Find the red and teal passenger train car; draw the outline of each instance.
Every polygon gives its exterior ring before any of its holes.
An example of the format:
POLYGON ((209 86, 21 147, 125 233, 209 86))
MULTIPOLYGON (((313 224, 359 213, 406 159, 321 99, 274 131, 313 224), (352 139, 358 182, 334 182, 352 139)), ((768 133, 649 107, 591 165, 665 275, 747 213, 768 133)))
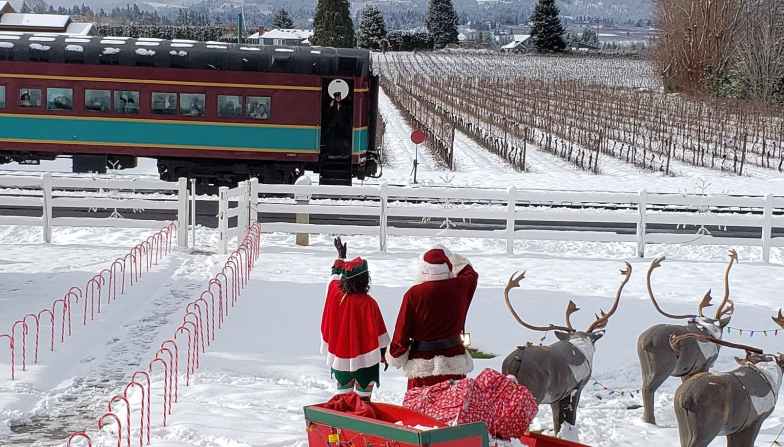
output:
POLYGON ((365 50, 310 47, 260 47, 214 42, 2 33, 0 37, 0 163, 16 162, 35 163, 61 155, 72 155, 75 171, 103 171, 107 166, 134 167, 137 157, 156 158, 162 180, 190 177, 210 185, 228 185, 254 175, 269 183, 291 183, 306 170, 319 171, 322 184, 351 184, 352 179, 376 175, 378 168, 375 140, 378 82, 372 71, 369 53, 365 50))

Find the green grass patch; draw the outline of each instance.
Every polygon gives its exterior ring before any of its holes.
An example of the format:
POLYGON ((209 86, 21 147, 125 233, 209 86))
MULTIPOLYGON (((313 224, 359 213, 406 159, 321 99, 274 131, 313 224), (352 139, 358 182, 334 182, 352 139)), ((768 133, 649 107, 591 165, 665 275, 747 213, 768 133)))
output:
POLYGON ((497 357, 497 355, 491 353, 487 353, 477 349, 473 348, 467 348, 467 350, 473 359, 491 359, 497 357))

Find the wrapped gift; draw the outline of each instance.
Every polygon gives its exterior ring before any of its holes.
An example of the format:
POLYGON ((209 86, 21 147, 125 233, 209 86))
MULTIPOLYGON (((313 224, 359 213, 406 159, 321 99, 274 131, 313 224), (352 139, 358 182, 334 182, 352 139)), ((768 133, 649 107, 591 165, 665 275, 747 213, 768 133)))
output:
POLYGON ((471 379, 464 379, 455 381, 446 381, 432 386, 415 388, 408 391, 405 396, 403 406, 410 409, 427 415, 444 423, 452 425, 485 421, 489 409, 482 400, 474 397, 477 391, 475 382, 471 379))

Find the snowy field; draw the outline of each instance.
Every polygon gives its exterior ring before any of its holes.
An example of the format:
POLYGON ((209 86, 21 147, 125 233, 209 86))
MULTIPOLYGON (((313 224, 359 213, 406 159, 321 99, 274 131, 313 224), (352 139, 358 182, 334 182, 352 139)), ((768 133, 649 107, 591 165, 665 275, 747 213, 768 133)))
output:
MULTIPOLYGON (((318 352, 320 319, 326 278, 334 255, 329 237, 313 237, 311 248, 294 247, 292 236, 266 235, 263 242, 263 253, 236 310, 202 359, 202 365, 188 388, 182 387, 167 428, 161 428, 160 403, 153 401, 153 446, 301 446, 306 444, 302 406, 327 400, 335 390, 318 352)), ((108 307, 97 322, 83 331, 75 326, 75 336, 53 354, 42 351, 41 363, 12 383, 7 380, 8 363, 0 350, 0 445, 57 445, 67 431, 93 429, 109 398, 119 392, 131 371, 143 368, 162 339, 172 332, 174 321, 224 257, 215 253, 216 237, 210 230, 199 231, 197 253, 172 253, 139 286, 108 307)), ((520 328, 504 308, 501 290, 512 271, 526 269, 529 277, 513 295, 513 301, 531 323, 560 323, 568 299, 574 299, 583 310, 575 317, 578 327, 588 326, 592 313, 609 305, 621 278, 617 271, 635 250, 629 244, 519 243, 516 256, 507 256, 502 243, 476 240, 445 241, 449 247, 470 257, 480 274, 479 288, 466 325, 475 346, 499 357, 476 362, 475 374, 485 367, 499 368, 503 357, 519 344, 541 341, 541 336, 520 328)), ((645 296, 644 275, 650 260, 630 259, 635 272, 597 353, 595 375, 600 384, 590 384, 581 403, 579 428, 582 441, 594 446, 677 445, 677 434, 671 401, 677 382, 669 380, 657 396, 659 428, 640 423, 639 397, 639 370, 635 350, 636 336, 651 324, 663 321, 645 296)), ((38 244, 38 233, 27 228, 3 227, 0 232, 0 273, 9 291, 0 302, 0 327, 26 311, 35 310, 130 247, 145 232, 55 229, 55 245, 38 244)), ((669 312, 694 312, 698 296, 711 287, 721 297, 721 278, 726 259, 726 247, 655 246, 650 255, 667 254, 670 259, 656 275, 654 286, 669 312)), ((437 240, 392 238, 388 254, 379 254, 375 238, 350 238, 349 254, 367 256, 370 262, 374 294, 391 331, 402 295, 412 280, 418 255, 437 240)), ((733 327, 771 329, 770 315, 782 304, 780 292, 784 286, 784 268, 780 265, 763 265, 744 261, 759 258, 758 249, 739 249, 741 262, 732 274, 732 294, 738 305, 733 327)), ((406 382, 398 371, 385 372, 376 400, 401 402, 406 382)), ((759 445, 768 445, 784 426, 784 410, 778 410, 765 424, 759 445)), ((780 337, 732 336, 728 339, 781 350, 780 337)), ((548 410, 542 407, 534 428, 545 430, 552 426, 548 410)), ((732 369, 734 352, 723 350, 717 368, 732 369)), ((782 252, 774 251, 774 259, 782 263, 782 252)), ((723 438, 712 445, 724 445, 723 438)))

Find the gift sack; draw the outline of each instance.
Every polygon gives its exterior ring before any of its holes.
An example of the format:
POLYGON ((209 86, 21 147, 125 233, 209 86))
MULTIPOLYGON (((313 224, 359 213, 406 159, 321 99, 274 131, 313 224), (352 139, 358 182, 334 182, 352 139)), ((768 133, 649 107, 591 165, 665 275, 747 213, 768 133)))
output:
POLYGON ((476 393, 475 397, 487 402, 488 417, 485 422, 491 435, 503 439, 519 438, 526 433, 530 424, 537 413, 538 405, 534 397, 526 387, 492 369, 484 369, 475 380, 476 393))
POLYGON ((371 405, 365 401, 358 395, 354 393, 347 393, 343 394, 338 394, 334 396, 326 403, 321 406, 324 408, 360 416, 375 419, 376 415, 371 405))
POLYGON ((473 379, 462 379, 455 381, 451 380, 427 387, 418 387, 407 391, 403 403, 404 407, 431 417, 441 422, 452 425, 484 421, 487 416, 488 409, 482 400, 473 397, 476 392, 476 386, 473 379))

